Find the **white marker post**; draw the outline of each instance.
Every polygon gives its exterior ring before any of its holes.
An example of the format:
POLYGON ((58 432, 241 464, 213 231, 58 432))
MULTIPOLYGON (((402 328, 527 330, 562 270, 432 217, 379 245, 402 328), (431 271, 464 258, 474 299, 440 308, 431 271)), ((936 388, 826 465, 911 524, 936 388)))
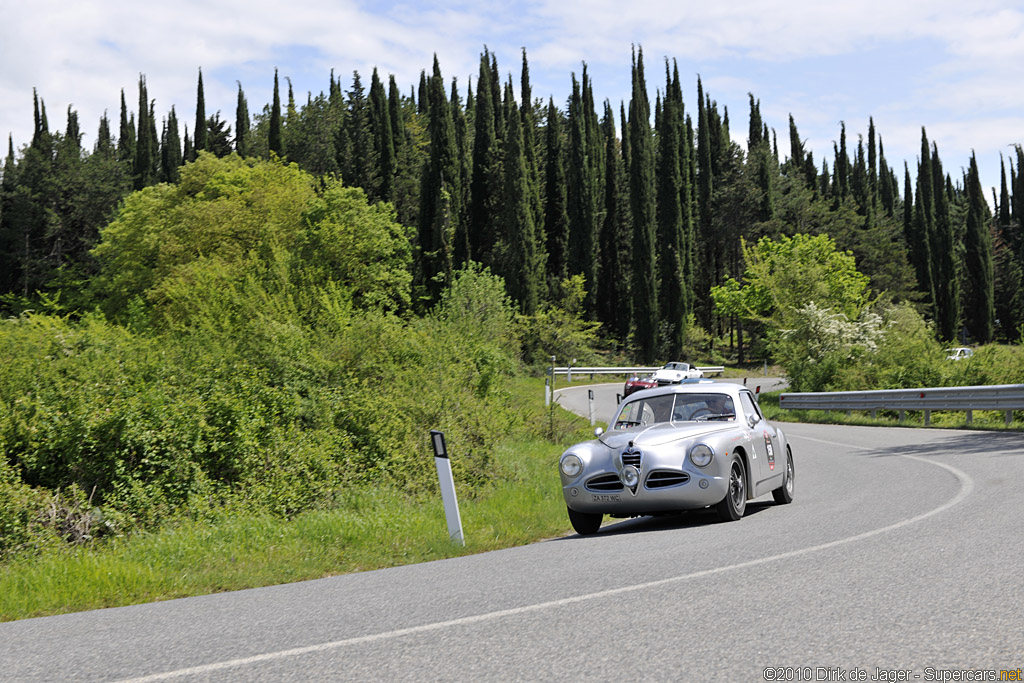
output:
POLYGON ((592 389, 588 389, 588 411, 591 427, 595 424, 594 412, 593 407, 594 397, 594 393, 592 389))
POLYGON ((465 545, 463 532, 449 456, 448 456, 443 432, 436 430, 430 430, 431 438, 435 456, 435 460, 446 517, 449 534, 451 539, 461 545, 465 545))

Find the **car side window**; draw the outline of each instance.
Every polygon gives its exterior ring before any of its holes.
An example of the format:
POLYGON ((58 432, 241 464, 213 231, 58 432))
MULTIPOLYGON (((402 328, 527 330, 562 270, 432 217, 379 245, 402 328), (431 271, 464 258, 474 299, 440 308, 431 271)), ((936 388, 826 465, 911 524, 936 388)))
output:
POLYGON ((756 416, 757 420, 760 421, 764 419, 756 403, 753 399, 749 391, 742 391, 740 394, 741 403, 746 414, 756 416))

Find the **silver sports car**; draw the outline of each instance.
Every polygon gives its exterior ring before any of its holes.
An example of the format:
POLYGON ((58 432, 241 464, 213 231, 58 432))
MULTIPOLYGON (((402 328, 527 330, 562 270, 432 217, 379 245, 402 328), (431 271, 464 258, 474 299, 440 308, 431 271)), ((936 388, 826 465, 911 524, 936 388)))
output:
POLYGON ((608 432, 595 430, 596 439, 574 445, 561 455, 559 467, 563 492, 572 526, 580 534, 596 533, 604 516, 625 517, 667 513, 714 506, 722 520, 733 521, 742 518, 748 501, 771 491, 776 502, 783 504, 793 501, 795 469, 791 450, 783 433, 764 418, 751 391, 741 385, 704 380, 637 391, 622 402, 608 432))

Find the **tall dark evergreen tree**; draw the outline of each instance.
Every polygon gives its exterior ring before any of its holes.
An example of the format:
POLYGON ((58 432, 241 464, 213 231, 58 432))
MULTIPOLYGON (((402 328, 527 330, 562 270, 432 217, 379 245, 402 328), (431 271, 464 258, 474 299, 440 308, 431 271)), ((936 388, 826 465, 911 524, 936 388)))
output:
POLYGON ((161 144, 161 164, 160 179, 165 182, 176 183, 180 176, 180 170, 183 160, 181 141, 179 133, 179 124, 174 107, 172 106, 165 128, 165 134, 161 144))
POLYGON ((427 109, 430 146, 429 158, 425 166, 420 197, 421 201, 419 239, 422 267, 421 283, 427 304, 433 303, 450 278, 453 267, 453 220, 462 211, 458 203, 460 198, 458 153, 453 122, 438 59, 434 55, 433 73, 427 84, 428 105, 427 109))
POLYGON ((503 275, 509 295, 518 302, 521 312, 527 315, 533 315, 537 309, 543 281, 543 268, 538 247, 530 197, 530 189, 524 152, 522 146, 522 128, 518 108, 512 99, 507 125, 504 146, 504 190, 502 236, 499 252, 499 273, 503 275))
POLYGON ((397 162, 388 99, 376 68, 374 68, 371 79, 370 100, 370 120, 376 158, 378 162, 378 198, 389 202, 393 196, 394 182, 397 162))
MULTIPOLYGON (((197 156, 200 151, 204 151, 208 149, 207 126, 207 118, 205 108, 205 99, 201 67, 198 76, 196 114, 194 130, 193 147, 193 159, 197 156)), ((276 70, 275 72, 275 81, 276 79, 276 70)))
POLYGON ((989 230, 989 211, 981 185, 975 156, 972 152, 966 186, 968 207, 965 240, 966 301, 964 309, 968 333, 979 343, 989 343, 993 338, 995 322, 994 279, 992 256, 992 242, 989 230))
POLYGON ((458 92, 457 79, 453 78, 449 103, 452 116, 457 156, 458 186, 460 194, 458 200, 459 214, 453 217, 453 260, 455 268, 462 267, 470 261, 469 222, 469 208, 472 165, 470 149, 471 142, 468 131, 468 125, 458 92))
POLYGON ((486 48, 480 58, 474 114, 475 130, 472 157, 472 173, 470 193, 469 228, 470 258, 487 265, 492 264, 498 226, 503 176, 501 150, 494 123, 496 109, 500 109, 500 101, 495 100, 491 82, 492 76, 490 55, 486 48))
POLYGON ((139 190, 155 182, 155 164, 157 156, 157 141, 151 136, 152 128, 150 121, 150 110, 146 85, 144 77, 140 75, 138 83, 139 93, 138 132, 137 131, 134 167, 133 188, 139 190))
POLYGON ((282 135, 282 123, 281 104, 279 86, 278 70, 275 67, 272 105, 270 114, 268 148, 271 155, 275 155, 280 158, 285 158, 285 152, 282 135))
POLYGON ((597 291, 597 235, 594 212, 592 168, 588 157, 587 114, 580 85, 573 73, 572 79, 573 86, 568 115, 569 132, 566 177, 567 212, 569 232, 568 249, 568 271, 570 275, 583 274, 587 291, 585 307, 588 317, 594 315, 594 310, 591 306, 597 291))
MULTIPOLYGON (((956 269, 955 242, 945 178, 939 157, 937 147, 933 141, 931 161, 931 174, 933 185, 934 216, 931 249, 936 331, 941 340, 956 340, 960 324, 960 289, 956 269)), ((927 174, 928 165, 923 165, 921 172, 927 174)))
POLYGON ((553 100, 549 98, 546 121, 545 140, 546 153, 545 182, 544 229, 546 241, 548 279, 549 288, 553 291, 568 274, 568 242, 569 238, 567 209, 564 137, 562 130, 562 114, 555 106, 553 100))
POLYGON ((713 155, 709 106, 703 91, 701 80, 698 76, 697 173, 697 195, 698 227, 696 232, 698 241, 699 266, 695 275, 697 279, 695 310, 700 324, 707 330, 713 330, 714 312, 709 292, 711 287, 717 284, 718 264, 720 260, 717 247, 718 241, 714 235, 712 198, 713 194, 713 155))
POLYGON ((631 161, 630 176, 630 202, 633 227, 632 256, 632 279, 634 338, 641 361, 649 364, 655 360, 657 352, 658 323, 657 266, 654 253, 656 232, 653 142, 650 125, 650 113, 643 67, 642 47, 633 59, 629 128, 631 161))
POLYGON ((240 81, 237 81, 238 89, 236 109, 235 138, 235 150, 239 155, 244 157, 250 155, 250 142, 249 138, 250 128, 250 116, 247 101, 240 81))
POLYGON ((606 99, 602 127, 605 143, 605 189, 602 210, 603 218, 599 240, 601 244, 598 283, 598 318, 617 339, 628 339, 632 303, 629 296, 629 278, 624 276, 623 265, 629 263, 629 239, 623 206, 625 199, 623 188, 624 173, 616 134, 615 115, 610 104, 606 99))
POLYGON ((123 88, 121 94, 120 122, 118 144, 118 159, 131 169, 135 162, 135 139, 134 118, 130 116, 126 106, 125 98, 123 88))
POLYGON ((681 356, 685 333, 686 299, 685 289, 687 285, 683 278, 683 269, 686 258, 683 234, 682 198, 683 192, 683 165, 681 141, 685 125, 681 92, 676 92, 666 59, 665 70, 665 95, 657 133, 658 146, 656 182, 657 202, 656 212, 657 224, 657 239, 661 256, 658 261, 659 293, 658 303, 666 333, 665 348, 669 357, 676 358, 681 356))
POLYGON ((910 230, 905 236, 911 260, 916 272, 919 286, 929 300, 934 303, 935 295, 934 280, 933 265, 934 261, 931 251, 933 247, 934 217, 933 191, 934 185, 931 175, 931 160, 930 149, 925 131, 922 127, 922 155, 919 161, 916 186, 916 193, 910 230))

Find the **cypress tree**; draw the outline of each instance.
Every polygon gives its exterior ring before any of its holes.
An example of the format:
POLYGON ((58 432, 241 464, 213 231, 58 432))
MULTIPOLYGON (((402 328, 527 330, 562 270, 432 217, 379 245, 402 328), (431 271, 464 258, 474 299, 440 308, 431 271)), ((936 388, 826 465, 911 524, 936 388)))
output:
POLYGON ((568 245, 569 235, 567 209, 565 165, 561 114, 555 106, 552 98, 549 98, 545 136, 546 151, 544 223, 547 255, 547 270, 549 278, 549 287, 553 292, 568 274, 568 245))
POLYGON ((627 339, 629 334, 631 302, 629 296, 629 279, 623 272, 629 261, 629 235, 626 231, 622 206, 624 202, 622 185, 623 179, 622 160, 619 154, 614 114, 609 102, 605 100, 602 128, 605 144, 605 189, 602 209, 603 217, 600 236, 601 243, 598 284, 598 319, 620 339, 627 339))
POLYGON ((868 148, 867 152, 868 156, 867 160, 868 164, 867 172, 868 176, 868 195, 872 205, 877 202, 879 197, 878 174, 878 169, 876 153, 876 134, 873 117, 869 117, 868 148))
POLYGON ((504 165, 503 232, 499 272, 504 276, 509 295, 518 302, 521 312, 529 316, 536 312, 539 298, 543 269, 540 263, 526 166, 522 145, 522 136, 520 116, 514 100, 512 100, 507 123, 504 145, 504 165))
POLYGON ((935 300, 934 278, 940 275, 934 272, 934 259, 931 252, 934 244, 934 213, 933 194, 934 184, 931 174, 931 154, 925 130, 922 126, 922 149, 918 167, 915 199, 911 232, 907 236, 907 242, 913 264, 917 273, 919 286, 933 304, 935 300))
MULTIPOLYGON (((199 71, 197 89, 197 100, 193 142, 193 160, 197 157, 199 152, 208 149, 207 126, 207 118, 205 112, 205 100, 201 67, 199 71)), ((276 79, 276 69, 275 71, 275 81, 276 79)))
POLYGON ((144 76, 140 75, 138 84, 139 90, 139 102, 138 131, 136 141, 136 149, 134 165, 133 186, 135 190, 139 190, 152 184, 156 181, 154 172, 157 155, 155 133, 151 124, 151 116, 146 85, 144 76))
POLYGON ((250 154, 249 146, 250 118, 247 101, 240 81, 237 81, 238 89, 236 109, 235 142, 235 150, 240 156, 244 157, 250 154))
MULTIPOLYGON (((937 332, 942 340, 952 340, 956 338, 960 322, 960 300, 959 283, 955 265, 954 236, 949 211, 949 198, 946 188, 946 182, 936 144, 932 143, 931 169, 934 186, 934 218, 931 249, 935 312, 937 332)), ((927 172, 928 167, 923 165, 922 172, 927 172)))
POLYGON ((375 153, 378 163, 377 175, 379 179, 378 194, 380 200, 391 201, 393 194, 397 160, 393 136, 393 127, 390 120, 390 108, 383 84, 378 75, 377 68, 372 71, 370 95, 370 120, 373 137, 375 153))
POLYGON ((172 106, 165 128, 165 132, 161 147, 161 180, 165 182, 176 183, 180 177, 180 168, 182 164, 183 158, 179 133, 179 124, 174 107, 172 106))
POLYGON ((569 234, 569 247, 568 270, 570 275, 580 274, 584 276, 587 291, 586 312, 589 318, 594 315, 595 308, 591 308, 596 297, 597 281, 597 238, 594 214, 591 166, 587 153, 587 114, 579 82, 572 73, 573 86, 568 115, 569 132, 568 163, 566 171, 567 189, 566 193, 569 234))
POLYGON ((420 197, 421 202, 419 238, 422 263, 421 285, 425 288, 426 303, 434 303, 451 276, 454 221, 461 213, 458 154, 452 117, 438 60, 435 53, 432 76, 427 84, 428 105, 427 109, 430 144, 429 158, 425 166, 420 197))
POLYGON ((1004 159, 1002 153, 1000 153, 1000 193, 998 205, 998 224, 1003 231, 1010 225, 1011 213, 1008 186, 1004 159))
POLYGON ((452 78, 450 102, 457 154, 460 196, 458 200, 459 214, 453 217, 455 225, 453 231, 453 258, 455 267, 462 267, 470 261, 470 248, 468 231, 469 219, 469 196, 472 168, 471 156, 469 148, 470 144, 465 113, 462 107, 457 87, 457 79, 452 78))
POLYGON ((526 50, 522 48, 521 88, 520 95, 521 101, 520 112, 522 124, 523 146, 530 192, 530 202, 534 217, 534 224, 538 229, 539 246, 543 252, 544 240, 542 235, 544 222, 544 208, 541 199, 541 180, 540 161, 538 157, 536 112, 532 100, 532 94, 526 50))
POLYGON ((789 121, 790 153, 789 165, 794 174, 798 173, 803 170, 804 162, 804 150, 802 141, 800 139, 793 115, 789 114, 789 121))
POLYGON ((710 104, 704 94, 701 80, 698 76, 697 171, 697 211, 699 216, 697 233, 698 243, 697 252, 700 256, 696 275, 698 279, 696 303, 695 307, 698 320, 707 331, 713 331, 714 312, 709 294, 711 287, 717 284, 716 279, 717 266, 716 243, 712 222, 713 160, 709 114, 710 104))
POLYGON ((491 83, 492 75, 489 54, 486 47, 480 59, 474 118, 475 127, 472 160, 469 218, 469 228, 470 258, 488 265, 493 264, 493 253, 495 245, 502 187, 502 173, 501 150, 496 136, 494 111, 498 106, 491 83))
POLYGON ((666 350, 670 358, 677 358, 681 355, 685 330, 685 300, 683 274, 684 255, 682 205, 682 165, 680 140, 683 132, 683 117, 681 93, 676 97, 666 58, 665 71, 665 94, 657 138, 659 147, 657 159, 658 167, 656 178, 657 205, 656 209, 658 246, 662 256, 658 259, 659 295, 658 302, 663 321, 667 326, 666 350))
POLYGON ((118 143, 118 159, 124 163, 131 172, 135 161, 135 140, 134 119, 130 118, 126 105, 123 88, 121 94, 120 125, 118 143))
POLYGON ((113 157, 116 151, 116 147, 112 135, 108 118, 105 111, 100 120, 96 143, 94 147, 94 154, 105 159, 113 157))
POLYGON ((966 185, 968 208, 965 238, 965 267, 967 283, 965 309, 967 330, 978 343, 988 343, 993 339, 995 315, 994 284, 991 237, 988 227, 988 210, 981 184, 975 156, 972 151, 966 185))
POLYGON ((650 113, 643 67, 642 47, 633 60, 629 127, 631 160, 630 177, 630 201, 633 226, 632 283, 634 322, 634 336, 641 362, 649 363, 655 360, 657 348, 658 309, 656 260, 654 250, 656 222, 654 213, 655 197, 653 170, 654 162, 653 145, 650 124, 650 113))
POLYGON ((278 70, 275 67, 274 77, 273 96, 269 126, 268 148, 271 156, 276 156, 283 159, 285 156, 285 152, 282 135, 282 125, 281 104, 279 86, 278 70))

